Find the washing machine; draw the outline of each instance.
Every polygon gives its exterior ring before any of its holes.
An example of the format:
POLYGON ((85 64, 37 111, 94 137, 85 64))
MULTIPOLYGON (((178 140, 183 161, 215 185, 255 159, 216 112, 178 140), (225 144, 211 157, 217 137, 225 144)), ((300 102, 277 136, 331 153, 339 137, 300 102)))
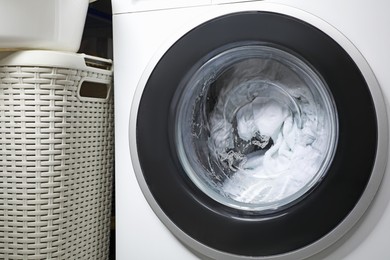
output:
POLYGON ((390 172, 386 167, 388 160, 388 119, 386 105, 390 96, 390 76, 388 65, 390 59, 389 2, 384 0, 369 1, 301 0, 242 1, 237 0, 113 0, 116 148, 116 256, 118 260, 139 259, 319 259, 338 260, 389 259, 388 234, 390 227, 390 172))

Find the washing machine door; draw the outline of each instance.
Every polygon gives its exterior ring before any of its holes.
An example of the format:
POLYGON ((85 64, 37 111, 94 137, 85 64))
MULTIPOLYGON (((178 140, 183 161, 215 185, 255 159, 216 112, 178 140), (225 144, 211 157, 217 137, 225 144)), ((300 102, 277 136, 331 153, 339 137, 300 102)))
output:
POLYGON ((191 248, 209 257, 225 259, 298 259, 309 256, 330 245, 347 231, 365 211, 377 189, 383 174, 383 167, 378 167, 377 159, 379 134, 378 101, 373 99, 373 88, 352 58, 334 39, 315 27, 296 18, 272 12, 242 12, 225 15, 209 21, 193 29, 177 41, 164 55, 155 66, 141 92, 133 110, 131 140, 135 140, 131 150, 141 188, 154 211, 173 233, 191 248))

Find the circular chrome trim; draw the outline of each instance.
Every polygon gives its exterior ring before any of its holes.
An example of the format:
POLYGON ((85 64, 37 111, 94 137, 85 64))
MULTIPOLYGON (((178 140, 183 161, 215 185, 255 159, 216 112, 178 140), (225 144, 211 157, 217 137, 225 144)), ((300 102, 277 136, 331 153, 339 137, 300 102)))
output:
POLYGON ((260 2, 254 2, 247 5, 243 4, 237 5, 225 5, 216 10, 201 17, 192 23, 184 27, 175 35, 161 47, 145 69, 137 87, 131 107, 129 126, 130 153, 137 180, 144 195, 149 204, 155 213, 159 218, 175 236, 192 250, 205 256, 210 258, 217 259, 236 260, 240 259, 255 260, 294 260, 305 259, 318 253, 333 244, 343 236, 358 222, 373 200, 382 180, 387 162, 388 148, 388 122, 385 104, 381 90, 373 72, 367 62, 359 51, 343 34, 322 19, 301 10, 283 5, 260 2), (143 176, 138 156, 136 140, 136 126, 138 110, 142 94, 146 85, 146 83, 157 63, 165 53, 175 42, 192 29, 203 23, 215 18, 228 14, 247 11, 260 11, 273 12, 294 17, 306 22, 316 27, 333 39, 348 53, 360 70, 366 81, 371 93, 377 116, 378 132, 378 139, 377 154, 371 177, 361 198, 349 215, 336 228, 321 239, 305 247, 298 250, 283 254, 263 257, 252 257, 235 255, 222 252, 206 246, 202 244, 190 237, 182 231, 166 216, 153 197, 143 176))

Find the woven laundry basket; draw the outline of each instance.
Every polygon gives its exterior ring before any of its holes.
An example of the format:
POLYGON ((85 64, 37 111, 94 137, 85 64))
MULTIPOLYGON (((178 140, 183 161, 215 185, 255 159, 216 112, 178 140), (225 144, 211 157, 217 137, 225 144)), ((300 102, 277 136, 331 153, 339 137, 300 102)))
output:
POLYGON ((48 51, 20 51, 8 55, 0 61, 0 235, 0 259, 108 259, 113 169, 113 98, 111 86, 112 78, 111 61, 79 54, 48 51))

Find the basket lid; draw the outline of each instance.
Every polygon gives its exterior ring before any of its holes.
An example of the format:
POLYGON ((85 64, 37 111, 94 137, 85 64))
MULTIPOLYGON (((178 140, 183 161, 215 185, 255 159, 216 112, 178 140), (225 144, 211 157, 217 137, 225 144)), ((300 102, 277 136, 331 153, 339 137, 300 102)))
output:
POLYGON ((84 54, 67 52, 56 51, 38 50, 26 50, 28 51, 4 52, 0 52, 0 66, 29 66, 52 67, 69 68, 83 70, 96 70, 100 73, 112 73, 112 60, 88 55, 84 54))

